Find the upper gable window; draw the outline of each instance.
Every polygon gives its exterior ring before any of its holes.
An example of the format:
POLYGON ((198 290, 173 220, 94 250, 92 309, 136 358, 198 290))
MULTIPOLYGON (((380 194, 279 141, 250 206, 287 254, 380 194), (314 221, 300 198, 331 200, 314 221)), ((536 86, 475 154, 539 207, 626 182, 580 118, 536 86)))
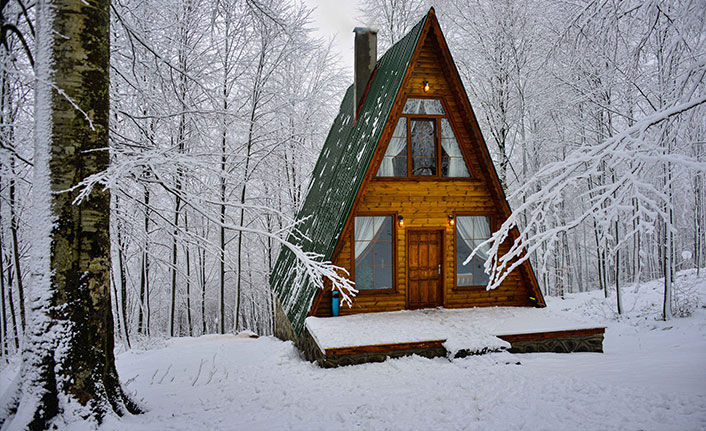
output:
POLYGON ((377 177, 444 177, 457 178, 470 177, 466 164, 442 103, 440 99, 430 99, 410 98, 406 102, 401 116, 396 125, 379 169, 377 173, 377 177))
POLYGON ((403 114, 418 114, 441 115, 445 115, 445 112, 439 99, 415 99, 409 98, 406 103, 403 110, 403 114))

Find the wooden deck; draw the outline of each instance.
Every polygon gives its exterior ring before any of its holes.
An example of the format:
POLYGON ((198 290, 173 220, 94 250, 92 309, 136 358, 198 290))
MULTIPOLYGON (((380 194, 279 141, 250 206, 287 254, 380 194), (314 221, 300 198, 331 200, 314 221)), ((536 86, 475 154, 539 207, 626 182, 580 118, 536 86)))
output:
MULTIPOLYGON (((451 353, 444 347, 445 339, 399 343, 352 346, 345 347, 321 349, 313 338, 310 338, 307 344, 319 352, 307 352, 307 349, 303 349, 308 360, 316 362, 321 366, 327 368, 373 362, 382 362, 389 358, 396 358, 404 356, 417 355, 429 358, 438 357, 451 357, 451 353)), ((596 327, 583 329, 500 335, 497 337, 510 343, 509 353, 517 353, 548 352, 559 353, 588 352, 603 352, 604 327, 596 327)), ((478 351, 471 349, 461 349, 453 353, 453 359, 496 351, 496 349, 478 351)), ((307 331, 304 336, 311 337, 307 331)))
POLYGON ((384 313, 321 319, 310 321, 298 344, 308 360, 313 361, 324 367, 333 367, 371 362, 381 362, 387 359, 411 355, 427 357, 446 357, 451 359, 504 350, 514 353, 547 352, 561 353, 584 352, 603 352, 604 327, 586 325, 569 320, 542 322, 542 317, 546 318, 546 308, 542 311, 521 310, 522 314, 513 316, 517 309, 472 309, 464 312, 435 309, 401 313, 384 313), (443 322, 442 326, 433 327, 439 321, 443 322))
POLYGON ((498 338, 505 340, 511 344, 509 351, 515 353, 548 352, 561 353, 586 352, 603 352, 603 343, 605 327, 596 327, 592 328, 517 334, 498 335, 498 338))

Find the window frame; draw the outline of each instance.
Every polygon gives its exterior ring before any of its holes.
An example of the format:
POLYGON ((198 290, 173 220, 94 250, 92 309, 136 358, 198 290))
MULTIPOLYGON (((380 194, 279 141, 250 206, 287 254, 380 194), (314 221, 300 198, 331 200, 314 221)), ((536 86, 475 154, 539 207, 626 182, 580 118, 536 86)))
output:
POLYGON ((461 143, 456 132, 457 128, 449 113, 448 105, 444 97, 440 97, 412 95, 405 99, 399 114, 392 125, 392 132, 387 140, 385 147, 372 179, 385 181, 389 180, 398 181, 474 181, 478 181, 468 163, 468 155, 461 143), (433 120, 435 147, 435 156, 436 175, 412 175, 412 165, 411 120, 433 120), (407 174, 404 176, 378 176, 377 173, 384 157, 395 129, 399 120, 405 118, 406 132, 407 166, 407 174), (453 177, 441 175, 442 160, 441 131, 441 119, 447 119, 454 134, 465 164, 469 174, 467 177, 453 177), (409 99, 420 99, 439 100, 444 110, 445 114, 409 114, 401 112, 409 99))
POLYGON ((496 230, 496 214, 489 211, 479 211, 475 212, 453 212, 454 221, 453 232, 453 289, 454 291, 475 290, 485 289, 487 285, 458 286, 457 269, 457 257, 458 249, 457 245, 458 225, 458 217, 484 216, 489 218, 490 232, 491 237, 496 230))
POLYGON ((350 230, 350 239, 351 243, 350 252, 350 279, 355 282, 356 267, 355 260, 355 217, 387 217, 391 218, 392 228, 392 288, 388 289, 358 289, 357 296, 364 295, 397 294, 399 290, 398 289, 397 270, 398 272, 397 252, 398 230, 398 212, 362 212, 354 214, 352 227, 350 230))

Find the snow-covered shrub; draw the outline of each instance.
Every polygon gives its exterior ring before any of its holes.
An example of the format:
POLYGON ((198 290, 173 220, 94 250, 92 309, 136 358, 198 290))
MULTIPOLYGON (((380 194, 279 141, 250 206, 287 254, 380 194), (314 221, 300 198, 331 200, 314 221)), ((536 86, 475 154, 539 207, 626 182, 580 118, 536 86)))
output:
POLYGON ((698 292, 697 285, 693 280, 688 280, 686 276, 680 276, 675 282, 673 286, 672 309, 674 316, 681 317, 687 317, 691 316, 696 308, 698 308, 700 301, 700 297, 698 292))

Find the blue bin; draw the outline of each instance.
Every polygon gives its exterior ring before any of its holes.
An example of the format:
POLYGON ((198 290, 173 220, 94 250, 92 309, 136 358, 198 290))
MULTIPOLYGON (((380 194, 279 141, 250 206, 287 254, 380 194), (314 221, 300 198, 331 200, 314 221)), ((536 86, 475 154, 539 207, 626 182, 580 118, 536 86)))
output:
POLYGON ((340 299, 339 292, 334 290, 332 293, 332 315, 334 316, 338 316, 339 314, 340 299))

